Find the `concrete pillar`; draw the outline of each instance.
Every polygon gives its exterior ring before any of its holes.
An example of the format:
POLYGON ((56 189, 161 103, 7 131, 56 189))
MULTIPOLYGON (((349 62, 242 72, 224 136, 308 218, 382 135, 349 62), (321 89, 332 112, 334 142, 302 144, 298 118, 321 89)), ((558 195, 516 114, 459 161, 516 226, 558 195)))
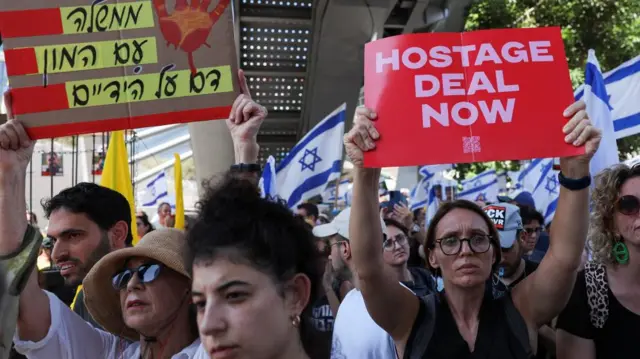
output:
POLYGON ((211 178, 216 175, 225 172, 234 162, 234 153, 232 140, 224 120, 215 120, 211 121, 190 123, 188 126, 191 137, 191 146, 195 163, 196 177, 199 185, 198 190, 199 194, 202 194, 202 182, 211 178))

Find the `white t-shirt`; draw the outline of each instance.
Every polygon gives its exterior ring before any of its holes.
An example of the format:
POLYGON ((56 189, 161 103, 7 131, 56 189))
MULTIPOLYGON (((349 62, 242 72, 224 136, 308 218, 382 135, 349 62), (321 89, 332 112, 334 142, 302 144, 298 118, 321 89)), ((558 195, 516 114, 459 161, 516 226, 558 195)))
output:
POLYGON ((396 359, 396 354, 395 345, 390 335, 375 323, 367 311, 362 293, 356 289, 352 289, 345 297, 339 307, 334 324, 331 355, 331 359, 396 359))
MULTIPOLYGON (((45 338, 38 342, 22 341, 18 338, 17 331, 14 337, 15 350, 31 359, 84 359, 93 358, 136 359, 140 358, 140 342, 131 343, 110 333, 95 328, 71 310, 52 293, 44 292, 48 295, 51 313, 51 325, 45 338)), ((173 355, 171 359, 210 359, 207 353, 198 338, 190 345, 177 354, 173 355)))

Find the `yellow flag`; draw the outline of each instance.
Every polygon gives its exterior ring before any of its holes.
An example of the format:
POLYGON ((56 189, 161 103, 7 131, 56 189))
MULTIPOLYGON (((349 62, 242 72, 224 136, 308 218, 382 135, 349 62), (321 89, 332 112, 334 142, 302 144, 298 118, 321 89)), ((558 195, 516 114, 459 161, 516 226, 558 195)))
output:
POLYGON ((132 223, 130 223, 130 231, 133 237, 133 245, 137 244, 138 240, 136 224, 136 209, 133 194, 132 182, 128 162, 128 156, 123 131, 113 131, 111 135, 107 152, 100 185, 116 191, 123 195, 129 203, 131 213, 132 223))
POLYGON ((185 215, 183 194, 182 175, 182 169, 180 156, 177 153, 173 155, 175 159, 174 166, 175 195, 176 202, 175 219, 175 228, 183 230, 185 229, 185 215))

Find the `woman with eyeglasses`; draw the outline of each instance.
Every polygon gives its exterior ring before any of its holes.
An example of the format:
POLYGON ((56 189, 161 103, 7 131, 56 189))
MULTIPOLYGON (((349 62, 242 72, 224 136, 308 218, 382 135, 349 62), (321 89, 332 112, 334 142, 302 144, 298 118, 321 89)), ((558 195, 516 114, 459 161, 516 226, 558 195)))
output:
POLYGON ((95 321, 103 327, 105 331, 97 329, 74 313, 52 294, 47 292, 50 303, 51 326, 46 337, 37 343, 15 340, 16 350, 30 358, 56 359, 87 358, 149 359, 153 358, 202 359, 209 358, 199 341, 195 314, 190 301, 191 280, 184 262, 187 250, 187 244, 184 232, 172 229, 160 229, 148 234, 134 247, 117 250, 105 256, 96 263, 83 282, 86 306, 95 321))
POLYGON ((495 299, 485 288, 488 279, 497 269, 501 257, 498 236, 494 223, 480 207, 468 201, 454 201, 441 206, 430 223, 426 241, 429 266, 440 273, 444 282, 444 292, 419 298, 404 289, 385 269, 379 247, 381 232, 378 222, 377 187, 380 169, 363 168, 363 152, 373 150, 380 135, 375 127, 376 115, 371 109, 357 108, 353 128, 345 137, 345 148, 354 166, 354 181, 350 233, 354 264, 367 309, 374 320, 391 335, 398 351, 398 357, 415 359, 466 358, 530 358, 537 345, 537 329, 558 314, 567 302, 575 279, 585 241, 588 218, 589 161, 597 149, 601 135, 587 119, 584 102, 578 102, 568 107, 564 114, 569 120, 564 128, 567 143, 587 148, 584 155, 562 159, 561 189, 554 221, 554 241, 537 271, 515 286, 511 294, 495 299))
POLYGON ((623 359, 640 357, 637 335, 640 331, 640 248, 640 165, 631 167, 621 164, 602 171, 596 178, 596 186, 592 194, 592 212, 588 240, 594 261, 586 263, 584 271, 580 272, 576 281, 570 301, 558 319, 557 328, 557 358, 580 359, 605 359, 610 358, 623 359))

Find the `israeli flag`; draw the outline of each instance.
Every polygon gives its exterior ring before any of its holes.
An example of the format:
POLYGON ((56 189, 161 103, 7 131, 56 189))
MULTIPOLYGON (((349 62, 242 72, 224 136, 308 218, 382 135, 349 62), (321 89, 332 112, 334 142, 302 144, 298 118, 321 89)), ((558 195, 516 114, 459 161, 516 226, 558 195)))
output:
POLYGON ((329 184, 326 189, 322 196, 324 202, 347 201, 348 194, 352 187, 352 184, 347 180, 342 180, 337 188, 335 182, 329 184), (336 190, 337 189, 338 196, 336 200, 336 190))
MULTIPOLYGON (((612 109, 612 115, 615 137, 617 139, 633 135, 640 133, 640 96, 640 56, 637 56, 603 75, 604 83, 608 97, 608 101, 612 109)), ((585 91, 589 81, 586 79, 585 85, 578 88, 574 94, 577 101, 587 94, 585 91)))
POLYGON ((535 203, 536 209, 543 215, 546 225, 553 219, 557 205, 560 188, 558 180, 558 171, 553 170, 553 158, 537 159, 532 161, 520 173, 519 181, 522 185, 522 190, 531 193, 535 203))
POLYGON ((430 181, 433 176, 434 175, 430 175, 422 178, 418 183, 412 190, 410 194, 409 204, 409 210, 413 211, 427 206, 428 202, 430 187, 431 184, 430 181))
POLYGON ((602 74, 594 50, 589 50, 585 74, 584 99, 587 108, 586 110, 594 126, 602 131, 602 139, 598 150, 595 154, 591 161, 590 166, 591 175, 594 176, 602 170, 612 165, 619 163, 619 157, 615 134, 611 109, 602 74))
POLYGON ((322 193, 328 183, 335 180, 341 173, 343 149, 343 141, 346 113, 346 102, 330 114, 317 125, 296 145, 279 165, 276 172, 278 195, 287 200, 289 208, 293 208, 305 200, 322 193))
POLYGON ((497 174, 499 193, 507 193, 507 187, 508 179, 507 181, 508 175, 507 173, 508 172, 504 171, 497 174))
POLYGON ((453 169, 453 164, 442 164, 438 165, 428 165, 424 166, 419 169, 419 173, 424 176, 428 175, 429 174, 433 174, 446 171, 453 169))
MULTIPOLYGON (((511 182, 511 185, 510 190, 512 191, 516 191, 522 189, 522 185, 519 181, 519 179, 521 171, 507 171, 507 175, 511 182)), ((523 163, 522 165, 521 163, 521 167, 527 166, 523 163)))
POLYGON ((259 186, 261 193, 262 198, 273 198, 277 195, 276 186, 275 158, 273 156, 269 156, 267 160, 264 168, 259 182, 259 186))
POLYGON ((144 207, 149 207, 156 206, 163 202, 167 202, 172 204, 169 197, 167 179, 166 174, 163 170, 154 178, 147 183, 145 187, 145 191, 143 194, 143 200, 142 202, 144 207))
POLYGON ((463 190, 458 195, 458 199, 463 199, 471 201, 497 202, 497 197, 500 189, 497 175, 495 170, 488 170, 481 173, 470 179, 462 181, 463 190))
POLYGON ((437 194, 435 190, 435 186, 431 186, 429 191, 427 204, 426 215, 426 219, 425 223, 428 229, 428 227, 431 221, 438 209, 440 205, 440 200, 437 196, 437 194))

